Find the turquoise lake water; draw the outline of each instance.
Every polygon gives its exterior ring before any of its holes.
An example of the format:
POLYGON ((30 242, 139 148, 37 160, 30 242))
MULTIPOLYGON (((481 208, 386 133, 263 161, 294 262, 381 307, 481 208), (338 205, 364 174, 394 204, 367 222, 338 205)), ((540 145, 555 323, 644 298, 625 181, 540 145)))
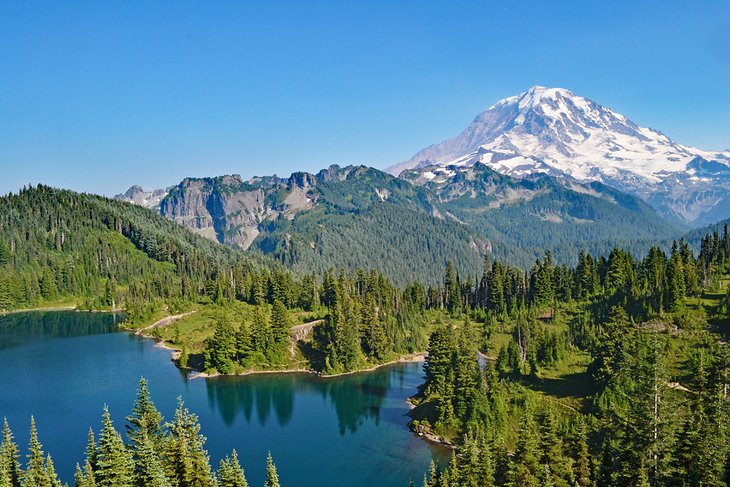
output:
POLYGON ((444 465, 448 452, 413 435, 407 428, 407 398, 415 393, 422 380, 421 363, 397 364, 371 372, 325 380, 309 374, 284 374, 190 380, 170 362, 170 351, 157 347, 153 341, 118 331, 115 324, 120 317, 105 313, 37 312, 0 316, 0 364, 3 370, 0 385, 0 417, 6 416, 25 455, 30 415, 35 415, 41 441, 63 479, 71 482, 76 462, 82 463, 88 429, 100 430, 102 407, 107 403, 118 430, 124 431, 124 418, 131 410, 140 376, 148 379, 153 399, 166 418, 172 418, 178 395, 199 418, 213 464, 236 448, 251 486, 263 486, 266 454, 271 450, 284 486, 360 486, 405 487, 411 478, 418 485, 432 457, 444 465))

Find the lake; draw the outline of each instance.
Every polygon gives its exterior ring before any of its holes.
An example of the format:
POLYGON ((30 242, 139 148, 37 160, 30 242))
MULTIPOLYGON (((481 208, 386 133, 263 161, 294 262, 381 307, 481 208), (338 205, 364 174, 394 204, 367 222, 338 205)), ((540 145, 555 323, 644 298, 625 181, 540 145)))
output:
POLYGON ((83 463, 88 428, 100 431, 102 407, 108 404, 117 429, 124 432, 125 416, 130 414, 140 376, 148 379, 153 399, 165 417, 171 420, 178 396, 183 398, 188 408, 199 416, 213 466, 235 447, 251 486, 264 485, 266 452, 271 451, 284 486, 357 486, 406 487, 410 478, 418 485, 432 457, 443 465, 448 461, 448 452, 413 435, 407 428, 407 398, 413 395, 422 381, 421 363, 391 365, 372 372, 327 379, 308 374, 272 374, 187 380, 187 375, 170 362, 170 351, 156 346, 154 342, 116 329, 121 316, 108 313, 32 312, 0 316, 0 363, 4 371, 0 383, 0 417, 7 417, 25 460, 30 414, 34 415, 45 451, 51 454, 62 479, 71 483, 76 462, 83 463))

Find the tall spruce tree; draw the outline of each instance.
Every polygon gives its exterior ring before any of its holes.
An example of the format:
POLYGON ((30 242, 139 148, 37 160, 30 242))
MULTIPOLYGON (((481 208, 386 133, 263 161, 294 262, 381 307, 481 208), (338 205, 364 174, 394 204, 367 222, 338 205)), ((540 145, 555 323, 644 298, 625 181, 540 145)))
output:
POLYGON ((143 441, 148 440, 156 452, 161 452, 163 447, 164 437, 162 426, 163 418, 161 414, 155 406, 150 396, 148 383, 145 378, 141 378, 139 382, 137 397, 133 407, 132 414, 126 418, 127 422, 126 428, 128 437, 134 449, 138 450, 143 441))
POLYGON ((234 449, 230 457, 227 457, 221 460, 218 475, 218 487, 248 487, 244 472, 240 464, 236 450, 234 449))
POLYGON ((168 476, 174 484, 183 487, 211 487, 215 481, 211 471, 208 453, 204 447, 206 439, 200 432, 200 426, 197 416, 184 407, 183 399, 178 397, 178 405, 172 423, 166 424, 170 432, 166 448, 166 463, 168 476))
POLYGON ((281 487, 278 474, 277 469, 273 461, 271 453, 269 452, 267 459, 266 478, 265 483, 265 487, 281 487))
POLYGON ((95 475, 99 487, 134 487, 134 471, 135 467, 131 452, 126 447, 120 433, 114 427, 108 408, 105 405, 102 418, 102 428, 99 439, 98 450, 98 466, 95 475))
POLYGON ((21 483, 22 473, 19 459, 20 456, 18 447, 14 440, 13 434, 9 426, 6 418, 4 417, 2 437, 2 442, 0 445, 0 484, 4 487, 20 487, 21 483))

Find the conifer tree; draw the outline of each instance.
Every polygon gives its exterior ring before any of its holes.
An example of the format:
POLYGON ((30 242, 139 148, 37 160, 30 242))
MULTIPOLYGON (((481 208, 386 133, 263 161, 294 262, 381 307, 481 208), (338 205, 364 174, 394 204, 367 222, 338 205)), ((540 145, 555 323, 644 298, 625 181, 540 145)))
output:
POLYGON ((239 462, 236 450, 234 449, 231 456, 221 460, 218 474, 219 476, 218 487, 248 487, 244 472, 239 462))
POLYGON ((62 487, 62 484, 57 475, 54 464, 50 455, 47 455, 46 460, 46 473, 50 487, 62 487))
POLYGON ((270 452, 268 453, 267 459, 266 478, 265 483, 265 487, 281 487, 277 470, 270 452))
POLYGON ((27 456, 28 460, 22 481, 23 487, 53 487, 53 483, 48 473, 47 468, 46 461, 42 445, 39 441, 34 417, 31 415, 30 435, 28 451, 29 451, 27 456))
POLYGON ((94 472, 91 466, 87 460, 83 469, 77 464, 75 474, 74 473, 75 485, 77 487, 97 487, 97 485, 94 472))
POLYGON ((525 405, 524 412, 519 430, 517 448, 512 462, 513 464, 508 475, 508 485, 512 486, 537 487, 541 485, 540 479, 544 471, 543 467, 540 464, 540 458, 539 445, 540 441, 538 432, 533 413, 529 405, 525 405))
POLYGON ((94 433, 91 427, 88 432, 88 436, 87 443, 85 451, 86 465, 86 475, 90 471, 95 472, 98 467, 98 446, 96 443, 94 433))
POLYGON ((204 448, 206 438, 200 434, 200 426, 197 416, 184 407, 182 399, 178 397, 178 405, 172 423, 167 423, 170 433, 166 449, 168 476, 175 485, 189 487, 211 487, 215 480, 211 472, 208 453, 204 448))
POLYGON ((290 328, 288 313, 286 308, 283 302, 277 299, 273 302, 271 317, 271 329, 273 334, 274 342, 278 344, 285 342, 289 334, 289 326, 290 328))
POLYGON ((74 483, 75 487, 87 487, 87 485, 85 481, 83 473, 79 464, 77 462, 76 467, 74 473, 74 483))
POLYGON ((137 441, 135 452, 136 467, 135 472, 135 479, 137 487, 170 487, 171 485, 165 474, 164 469, 152 440, 149 436, 141 436, 137 441))
POLYGON ((574 468, 575 482, 578 487, 588 487, 592 485, 591 474, 590 454, 588 446, 585 424, 583 420, 579 419, 577 427, 574 450, 575 463, 574 468))
POLYGON ((95 475, 99 487, 134 487, 134 462, 131 453, 124 444, 121 434, 114 427, 108 409, 105 405, 102 420, 102 428, 99 439, 98 450, 98 466, 95 475))
POLYGON ((566 487, 573 484, 573 472, 569 461, 565 458, 565 454, 562 441, 557 432, 553 413, 549 409, 544 418, 541 430, 541 448, 542 454, 541 463, 547 467, 551 477, 551 482, 557 487, 566 487))
POLYGON ((676 242, 674 244, 669 262, 667 274, 668 290, 667 294, 668 300, 668 308, 674 311, 678 310, 682 304, 686 294, 686 287, 684 271, 684 266, 676 242))
POLYGON ((15 443, 13 434, 9 426, 6 418, 4 417, 2 437, 2 442, 0 445, 0 484, 4 487, 20 487, 21 483, 22 472, 19 460, 20 456, 17 444, 15 443))
POLYGON ((162 451, 164 437, 162 427, 163 418, 151 399, 147 379, 141 378, 139 382, 137 397, 133 407, 132 414, 126 418, 127 422, 126 428, 128 437, 133 447, 138 450, 140 444, 147 438, 156 452, 162 451))

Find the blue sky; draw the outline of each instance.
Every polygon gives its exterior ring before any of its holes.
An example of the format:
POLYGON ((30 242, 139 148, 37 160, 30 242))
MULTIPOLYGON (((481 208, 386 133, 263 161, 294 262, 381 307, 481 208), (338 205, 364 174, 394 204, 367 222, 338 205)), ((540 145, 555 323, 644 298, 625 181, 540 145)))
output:
POLYGON ((227 173, 287 175, 294 170, 314 171, 334 163, 362 163, 382 168, 405 159, 427 145, 457 134, 481 111, 500 98, 516 94, 536 84, 564 87, 608 106, 683 143, 709 149, 730 147, 730 2, 616 1, 381 2, 333 1, 276 2, 272 1, 57 1, 41 2, 5 0, 0 5, 0 194, 37 182, 112 196, 135 183, 150 187, 170 186, 186 176, 207 176, 227 173))

